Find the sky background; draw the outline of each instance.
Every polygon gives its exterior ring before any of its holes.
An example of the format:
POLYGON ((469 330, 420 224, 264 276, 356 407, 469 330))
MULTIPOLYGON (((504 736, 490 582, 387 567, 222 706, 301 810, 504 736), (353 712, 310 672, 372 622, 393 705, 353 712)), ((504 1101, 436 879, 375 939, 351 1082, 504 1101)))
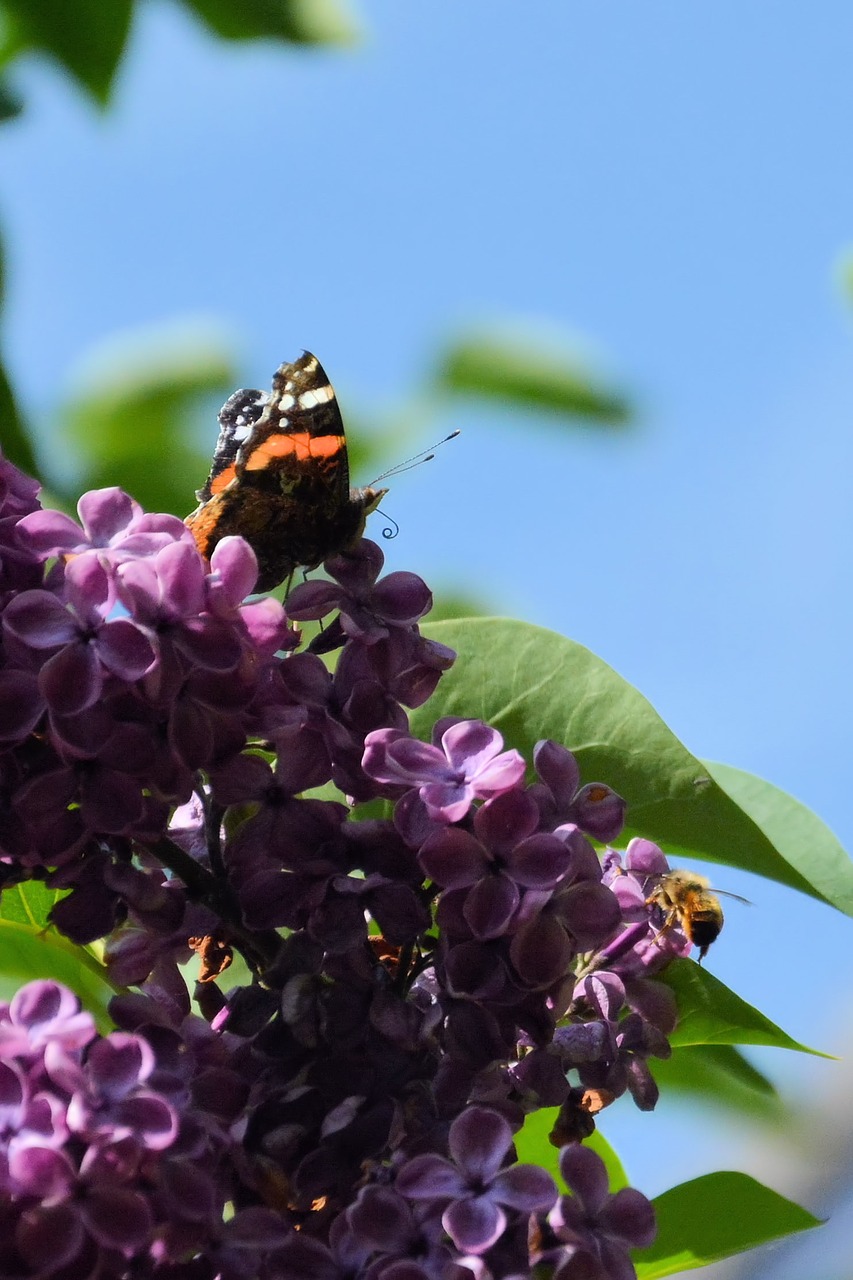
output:
MULTIPOLYGON (((4 341, 12 379, 51 448, 50 417, 108 344, 159 334, 210 333, 236 353, 244 385, 265 386, 277 364, 305 347, 319 353, 346 410, 408 416, 447 340, 476 321, 502 321, 569 341, 637 404, 633 433, 558 432, 543 418, 465 408, 424 427, 423 445, 456 425, 464 434, 426 469, 397 480, 385 507, 402 526, 387 565, 419 571, 431 584, 472 590, 494 610, 553 628, 590 647, 639 688, 693 753, 760 773, 809 804, 853 847, 849 740, 853 453, 852 311, 839 284, 839 263, 852 238, 853 7, 840 0, 815 7, 779 0, 772 9, 725 0, 608 5, 481 0, 420 6, 385 0, 362 4, 363 42, 343 53, 216 43, 174 3, 143 5, 110 112, 100 116, 49 63, 26 61, 16 82, 28 101, 24 117, 0 131, 0 207, 9 261, 4 341)), ((732 869, 714 868, 714 882, 756 903, 727 910, 727 929, 707 960, 712 971, 799 1039, 836 1054, 850 1048, 849 922, 828 908, 732 869)), ((642 1116, 625 1100, 601 1126, 648 1194, 713 1168, 740 1167, 793 1194, 782 1160, 751 1140, 733 1153, 733 1127, 665 1099, 656 1117, 642 1116)), ((837 1064, 767 1052, 750 1055, 793 1095, 822 1096, 844 1080, 837 1064)), ((188 509, 202 476, 187 477, 188 509)))

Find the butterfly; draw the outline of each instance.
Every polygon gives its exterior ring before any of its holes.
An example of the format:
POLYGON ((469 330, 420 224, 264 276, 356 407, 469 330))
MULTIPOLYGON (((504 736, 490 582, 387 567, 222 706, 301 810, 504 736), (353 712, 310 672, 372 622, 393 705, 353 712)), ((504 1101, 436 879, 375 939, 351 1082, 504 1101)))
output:
POLYGON ((345 551, 362 536, 366 519, 387 493, 387 488, 350 488, 346 436, 335 392, 316 356, 306 351, 295 362, 282 364, 273 376, 271 393, 244 388, 231 395, 219 413, 220 430, 208 479, 197 495, 199 506, 185 520, 202 555, 208 558, 219 541, 229 535, 241 535, 252 547, 259 563, 256 591, 267 591, 291 577, 296 567, 313 568, 332 555, 345 551))

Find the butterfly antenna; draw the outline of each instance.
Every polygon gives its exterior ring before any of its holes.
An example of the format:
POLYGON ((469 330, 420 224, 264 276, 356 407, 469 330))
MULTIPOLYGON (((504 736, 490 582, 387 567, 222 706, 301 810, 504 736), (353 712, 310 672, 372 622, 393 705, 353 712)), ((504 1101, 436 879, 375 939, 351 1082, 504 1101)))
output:
POLYGON ((434 452, 437 448, 461 434, 461 429, 456 429, 441 440, 394 466, 378 476, 371 483, 370 488, 389 477, 401 474, 418 465, 432 460, 435 456, 434 452))

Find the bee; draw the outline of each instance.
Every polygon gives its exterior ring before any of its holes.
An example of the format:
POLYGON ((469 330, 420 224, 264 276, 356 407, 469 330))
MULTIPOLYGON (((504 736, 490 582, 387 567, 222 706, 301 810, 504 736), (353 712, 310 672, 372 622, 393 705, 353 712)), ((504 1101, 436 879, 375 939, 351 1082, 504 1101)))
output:
POLYGON ((703 959, 712 943, 718 938, 724 923, 724 914, 717 893, 748 904, 748 899, 720 890, 712 891, 709 879, 695 872, 684 869, 674 869, 662 875, 653 891, 645 900, 647 906, 656 906, 664 913, 664 921, 655 938, 660 937, 676 926, 680 926, 688 941, 699 948, 699 962, 703 959))

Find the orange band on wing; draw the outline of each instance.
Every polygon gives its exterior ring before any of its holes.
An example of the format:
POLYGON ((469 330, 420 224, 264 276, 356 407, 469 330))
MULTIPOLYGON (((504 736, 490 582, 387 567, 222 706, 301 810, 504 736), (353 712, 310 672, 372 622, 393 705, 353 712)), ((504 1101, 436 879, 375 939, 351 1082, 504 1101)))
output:
POLYGON ((231 464, 218 473, 210 485, 210 490, 212 496, 220 492, 230 484, 236 477, 235 465, 231 464))
POLYGON ((185 518, 184 523, 192 533, 199 551, 202 555, 209 557, 212 548, 211 544, 216 528, 220 504, 213 501, 209 501, 185 518))
POLYGON ((286 434, 282 433, 272 434, 251 452, 244 464, 246 470, 259 470, 265 468, 271 459, 293 454, 298 462, 318 458, 333 458, 345 448, 345 438, 340 435, 330 435, 316 436, 306 432, 286 434))

